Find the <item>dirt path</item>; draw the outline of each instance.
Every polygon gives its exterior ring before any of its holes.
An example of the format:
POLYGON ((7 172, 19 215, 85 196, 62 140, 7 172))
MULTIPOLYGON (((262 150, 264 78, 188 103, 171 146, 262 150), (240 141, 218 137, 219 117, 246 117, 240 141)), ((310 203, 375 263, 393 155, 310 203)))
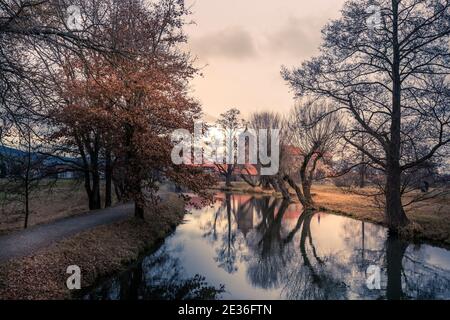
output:
POLYGON ((0 263, 4 262, 12 258, 21 257, 31 254, 37 250, 48 246, 53 243, 61 240, 75 234, 95 227, 120 221, 132 216, 134 209, 134 204, 126 204, 110 208, 91 212, 82 215, 61 219, 44 225, 40 225, 18 232, 0 237, 0 263))

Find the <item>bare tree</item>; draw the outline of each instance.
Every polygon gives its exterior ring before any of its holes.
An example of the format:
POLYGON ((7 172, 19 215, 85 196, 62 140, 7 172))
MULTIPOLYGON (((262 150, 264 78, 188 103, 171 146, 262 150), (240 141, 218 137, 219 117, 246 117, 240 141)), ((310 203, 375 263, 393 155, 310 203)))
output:
POLYGON ((29 224, 29 218, 32 211, 31 200, 34 193, 51 187, 56 181, 58 177, 58 168, 54 164, 55 159, 52 159, 40 153, 42 147, 39 137, 34 133, 32 124, 28 123, 25 125, 21 126, 21 131, 14 133, 14 140, 10 141, 17 148, 11 148, 4 146, 1 148, 0 157, 6 168, 4 178, 0 182, 0 191, 6 195, 3 201, 7 204, 15 203, 21 205, 24 216, 24 228, 26 229, 29 224))
POLYGON ((78 21, 80 29, 72 29, 68 22, 69 13, 67 9, 72 5, 78 5, 80 10, 89 8, 89 1, 83 0, 76 1, 52 0, 0 0, 0 103, 2 107, 0 111, 0 119, 19 125, 18 117, 27 114, 42 114, 42 110, 35 105, 46 97, 46 102, 50 103, 55 97, 51 91, 53 77, 51 73, 55 71, 57 58, 64 49, 80 55, 86 50, 109 51, 100 45, 95 34, 91 34, 92 26, 100 22, 92 15, 83 15, 83 21, 78 21), (33 103, 24 104, 22 100, 29 100, 30 96, 34 99, 33 103))
MULTIPOLYGON (((272 112, 255 112, 250 117, 248 126, 256 131, 261 130, 268 130, 268 138, 271 142, 271 129, 275 129, 283 132, 282 128, 284 124, 284 120, 279 114, 272 112)), ((270 176, 261 176, 261 170, 264 166, 259 160, 256 166, 258 172, 259 184, 265 189, 273 188, 275 191, 280 192, 285 200, 290 200, 290 196, 288 188, 285 185, 282 174, 283 170, 282 167, 276 175, 270 176)), ((279 156, 280 160, 280 164, 286 164, 286 161, 282 161, 289 155, 285 154, 288 149, 281 147, 279 156)), ((269 143, 267 147, 270 155, 272 151, 269 143)))
POLYGON ((448 44, 450 33, 450 0, 353 0, 346 3, 342 12, 343 17, 328 24, 323 31, 324 38, 321 55, 306 62, 299 68, 291 71, 283 69, 284 77, 299 96, 310 95, 325 97, 338 103, 336 110, 343 110, 349 115, 352 124, 344 137, 348 145, 362 152, 370 161, 372 166, 385 175, 384 189, 386 224, 395 231, 409 222, 402 205, 402 173, 418 167, 434 157, 445 155, 449 149, 445 147, 450 141, 449 87, 448 76, 450 72, 450 56, 448 44), (377 21, 366 10, 371 5, 379 6, 381 19, 377 21), (363 145, 360 140, 361 132, 366 137, 363 145))
POLYGON ((237 145, 238 141, 239 134, 242 133, 243 127, 243 122, 240 118, 240 112, 237 108, 233 108, 220 115, 218 122, 217 123, 222 133, 225 140, 225 148, 224 155, 226 159, 226 164, 222 164, 218 163, 216 165, 221 175, 225 176, 226 182, 226 186, 231 188, 231 183, 234 172, 236 168, 237 145))
POLYGON ((334 109, 326 104, 319 102, 309 102, 304 105, 300 104, 296 105, 293 110, 288 121, 288 126, 290 133, 285 143, 295 147, 298 151, 300 156, 300 163, 297 170, 285 171, 284 179, 296 192, 298 199, 306 209, 314 208, 314 204, 311 193, 311 188, 319 162, 326 163, 332 156, 343 130, 343 126, 340 114, 329 112, 334 109), (300 179, 300 186, 297 185, 292 177, 293 174, 298 174, 300 179))
MULTIPOLYGON (((71 56, 75 55, 82 59, 87 52, 96 52, 107 53, 111 52, 111 46, 107 48, 101 44, 105 42, 98 32, 104 19, 108 14, 108 8, 112 0, 93 1, 83 0, 68 1, 62 0, 0 0, 0 119, 12 135, 18 132, 27 132, 32 131, 32 136, 37 136, 39 132, 28 126, 29 122, 35 123, 39 122, 39 126, 48 128, 45 134, 49 134, 55 123, 49 123, 50 110, 59 109, 63 103, 59 90, 60 80, 57 76, 61 70, 62 64, 71 56), (71 12, 70 7, 79 10, 80 15, 70 21, 71 12)), ((44 138, 40 131, 38 139, 44 138)), ((51 134, 47 138, 55 138, 51 134)), ((49 147, 45 151, 48 156, 49 147)))

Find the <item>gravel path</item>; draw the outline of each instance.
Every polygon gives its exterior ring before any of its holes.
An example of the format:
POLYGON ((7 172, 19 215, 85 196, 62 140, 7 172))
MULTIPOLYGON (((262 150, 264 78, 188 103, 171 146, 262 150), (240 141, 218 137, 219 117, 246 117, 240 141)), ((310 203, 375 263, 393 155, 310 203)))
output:
POLYGON ((35 226, 25 230, 8 235, 0 237, 0 263, 4 262, 12 258, 22 257, 33 253, 37 250, 48 246, 54 243, 77 233, 99 226, 112 223, 123 220, 133 215, 134 209, 134 204, 126 204, 110 208, 91 212, 82 215, 66 218, 52 222, 48 224, 35 226))

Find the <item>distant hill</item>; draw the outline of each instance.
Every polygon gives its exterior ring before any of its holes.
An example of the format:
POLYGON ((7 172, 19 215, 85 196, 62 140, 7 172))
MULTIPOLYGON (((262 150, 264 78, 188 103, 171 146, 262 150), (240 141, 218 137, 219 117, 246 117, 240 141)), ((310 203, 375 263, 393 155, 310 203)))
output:
POLYGON ((0 157, 23 157, 27 154, 26 153, 20 150, 13 148, 4 146, 0 146, 0 157))
MULTIPOLYGON (((41 159, 45 158, 44 163, 47 166, 63 165, 70 161, 74 161, 75 159, 74 158, 64 157, 59 157, 47 156, 47 157, 40 155, 37 153, 32 153, 32 159, 38 160, 39 158, 41 159)), ((27 153, 18 149, 10 147, 4 146, 0 146, 0 160, 3 158, 7 159, 8 158, 21 158, 26 157, 27 153)))

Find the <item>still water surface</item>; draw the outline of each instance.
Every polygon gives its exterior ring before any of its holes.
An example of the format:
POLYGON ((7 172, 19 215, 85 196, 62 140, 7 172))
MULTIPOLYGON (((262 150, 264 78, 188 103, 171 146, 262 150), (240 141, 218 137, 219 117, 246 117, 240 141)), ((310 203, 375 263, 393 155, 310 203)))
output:
POLYGON ((217 194, 214 206, 194 210, 157 251, 150 254, 124 272, 104 282, 86 295, 86 299, 312 299, 450 299, 450 251, 440 248, 422 244, 410 244, 388 234, 386 229, 376 225, 325 213, 304 214, 298 204, 288 204, 275 198, 232 194, 217 194), (380 271, 380 289, 369 289, 366 282, 372 273, 368 266, 380 271))

